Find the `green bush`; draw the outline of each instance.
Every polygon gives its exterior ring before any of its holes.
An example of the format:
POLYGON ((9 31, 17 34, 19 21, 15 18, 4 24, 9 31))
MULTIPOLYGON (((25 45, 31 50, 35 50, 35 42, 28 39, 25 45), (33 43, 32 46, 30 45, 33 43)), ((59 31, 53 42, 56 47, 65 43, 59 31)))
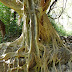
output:
MULTIPOLYGON (((14 13, 11 13, 11 9, 7 7, 0 2, 0 19, 5 25, 6 34, 4 39, 7 41, 10 41, 11 36, 12 38, 17 37, 19 37, 21 33, 22 29, 22 23, 21 26, 18 26, 17 23, 18 20, 16 20, 18 19, 14 20, 14 13)), ((0 43, 2 41, 2 37, 0 32, 0 43)))

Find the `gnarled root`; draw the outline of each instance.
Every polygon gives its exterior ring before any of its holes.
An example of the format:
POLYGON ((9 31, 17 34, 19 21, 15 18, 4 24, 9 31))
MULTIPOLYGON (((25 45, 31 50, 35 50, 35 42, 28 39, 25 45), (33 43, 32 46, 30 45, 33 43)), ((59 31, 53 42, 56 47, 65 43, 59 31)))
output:
MULTIPOLYGON (((42 43, 38 42, 39 53, 38 57, 37 54, 36 56, 34 52, 30 53, 29 51, 27 52, 25 52, 25 47, 24 46, 20 48, 14 52, 9 52, 4 55, 6 56, 2 56, 0 59, 0 61, 2 64, 1 60, 2 62, 3 60, 3 64, 6 70, 6 68, 6 66, 8 66, 8 70, 7 68, 8 71, 13 71, 11 72, 16 71, 25 71, 28 72, 26 71, 31 72, 35 72, 33 71, 40 72, 48 72, 49 71, 50 72, 51 70, 51 69, 55 71, 53 72, 58 72, 59 71, 57 67, 58 65, 60 68, 60 65, 65 64, 70 61, 71 61, 71 59, 72 53, 67 49, 66 48, 57 46, 59 48, 54 49, 53 47, 52 49, 53 45, 49 44, 51 45, 43 45, 42 43), (7 65, 5 64, 9 64, 7 65), (7 62, 8 61, 10 62, 7 62)), ((54 46, 56 47, 56 43, 54 46)), ((60 70, 62 70, 61 67, 60 70)))

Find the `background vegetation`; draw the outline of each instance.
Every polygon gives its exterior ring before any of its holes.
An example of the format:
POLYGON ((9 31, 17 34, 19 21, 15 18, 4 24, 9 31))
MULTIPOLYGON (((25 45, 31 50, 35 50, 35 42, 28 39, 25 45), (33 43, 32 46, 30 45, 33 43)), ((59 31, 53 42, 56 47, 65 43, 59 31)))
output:
MULTIPOLYGON (((15 37, 19 37, 21 35, 22 27, 22 22, 20 26, 17 25, 18 21, 18 16, 17 16, 15 21, 14 19, 14 11, 12 14, 11 9, 4 5, 0 2, 0 19, 5 25, 6 34, 3 42, 10 41, 12 41, 17 38, 15 37)), ((1 33, 0 31, 0 44, 2 42, 2 38, 1 33)))
MULTIPOLYGON (((2 41, 1 31, 0 34, 0 43, 3 42, 10 41, 12 41, 19 37, 21 34, 22 28, 22 21, 20 26, 18 26, 18 15, 16 16, 16 20, 14 20, 14 12, 11 12, 11 9, 7 7, 0 2, 0 21, 1 19, 4 24, 5 24, 6 34, 4 40, 5 41, 2 41)), ((72 35, 72 31, 68 32, 65 30, 64 26, 59 23, 58 23, 53 19, 50 18, 50 20, 52 24, 60 36, 67 36, 72 35)))

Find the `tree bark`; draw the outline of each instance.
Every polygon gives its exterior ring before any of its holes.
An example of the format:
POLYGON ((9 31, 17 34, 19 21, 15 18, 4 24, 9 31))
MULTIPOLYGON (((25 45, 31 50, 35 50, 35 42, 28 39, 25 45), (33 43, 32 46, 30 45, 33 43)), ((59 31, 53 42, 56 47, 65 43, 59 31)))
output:
POLYGON ((21 17, 23 14, 23 3, 18 0, 0 0, 0 2, 1 2, 8 7, 14 9, 21 17))
POLYGON ((0 58, 0 62, 3 63, 4 67, 4 72, 7 66, 8 68, 8 72, 23 72, 21 71, 26 72, 51 72, 51 66, 54 70, 54 72, 57 72, 58 69, 56 67, 57 63, 58 65, 61 64, 66 63, 70 60, 72 55, 71 51, 66 48, 65 47, 59 37, 59 36, 51 24, 46 14, 45 13, 45 12, 49 5, 51 0, 24 0, 24 4, 19 6, 20 1, 17 5, 17 2, 14 0, 13 1, 9 0, 5 1, 7 0, 0 0, 2 2, 9 7, 10 3, 11 5, 10 7, 14 9, 22 16, 24 21, 22 34, 19 39, 15 40, 14 42, 8 43, 4 43, 0 45, 0 52, 1 50, 0 58), (10 61, 6 67, 7 60, 11 60, 10 61), (22 11, 21 8, 24 7, 24 8, 22 11), (6 49, 6 50, 3 49, 7 48, 6 49), (4 53, 5 55, 2 54, 4 53), (8 1, 8 5, 7 3, 8 1), (47 4, 48 2, 48 6, 47 4), (16 8, 17 6, 17 10, 16 8))

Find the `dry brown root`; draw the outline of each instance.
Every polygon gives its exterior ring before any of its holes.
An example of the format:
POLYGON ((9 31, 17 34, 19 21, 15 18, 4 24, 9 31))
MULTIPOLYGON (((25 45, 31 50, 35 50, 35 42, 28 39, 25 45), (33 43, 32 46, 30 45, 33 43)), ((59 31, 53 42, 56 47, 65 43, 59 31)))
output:
POLYGON ((70 61, 68 60, 71 60, 72 53, 71 55, 70 50, 69 52, 66 48, 62 47, 57 47, 60 49, 54 49, 56 50, 53 49, 49 46, 44 46, 44 45, 40 43, 38 44, 39 46, 39 57, 34 54, 35 53, 30 53, 30 62, 28 71, 31 72, 37 71, 38 72, 47 72, 52 70, 50 70, 52 67, 54 72, 59 72, 58 68, 57 70, 57 65, 59 67, 60 71, 61 72, 62 68, 61 70, 61 65, 66 64, 68 62, 70 61))
MULTIPOLYGON (((20 71, 21 72, 21 71, 26 72, 50 72, 52 71, 51 68, 53 69, 53 72, 59 72, 59 69, 58 71, 57 66, 61 67, 62 64, 66 64, 68 61, 72 61, 72 52, 63 46, 63 45, 55 30, 54 30, 50 24, 48 24, 49 22, 50 21, 45 19, 47 18, 44 19, 44 24, 41 24, 40 27, 40 31, 39 35, 40 33, 39 38, 41 35, 41 40, 40 38, 39 42, 37 42, 39 52, 37 56, 36 53, 32 51, 31 53, 29 48, 27 49, 23 44, 23 40, 22 42, 23 38, 21 34, 21 37, 13 42, 9 43, 5 43, 1 45, 0 46, 0 50, 2 53, 1 52, 0 56, 1 54, 0 61, 3 61, 4 65, 4 69, 5 67, 4 72, 6 68, 7 67, 8 67, 8 72, 13 71, 11 72, 16 72, 20 71), (6 55, 1 55, 4 54, 6 55), (6 65, 7 63, 7 66, 6 65)), ((61 72, 62 68, 60 68, 60 72, 61 72)), ((46 16, 45 14, 44 16, 46 16)))
POLYGON ((0 44, 0 55, 4 54, 5 53, 17 51, 21 46, 22 48, 22 45, 23 33, 19 38, 12 42, 8 42, 0 44))
POLYGON ((0 44, 0 60, 2 58, 1 55, 5 56, 5 60, 7 58, 8 60, 8 56, 11 55, 16 55, 16 53, 15 53, 20 47, 23 48, 22 44, 21 46, 23 36, 21 35, 20 37, 13 42, 8 42, 0 44), (4 55, 5 54, 7 55, 4 55))
MULTIPOLYGON (((9 72, 11 71, 13 72, 17 71, 16 72, 18 71, 33 72, 37 71, 35 72, 51 72, 51 71, 55 72, 59 72, 58 68, 56 67, 59 66, 60 72, 62 71, 61 65, 62 66, 64 64, 65 64, 70 61, 71 63, 72 59, 72 52, 65 47, 66 46, 60 45, 59 44, 60 42, 55 40, 57 39, 54 39, 51 37, 52 39, 52 43, 47 43, 49 44, 45 43, 48 41, 45 42, 45 39, 43 42, 43 38, 42 40, 41 38, 37 44, 38 44, 39 53, 38 57, 35 53, 36 52, 30 52, 28 49, 27 51, 24 45, 23 47, 21 40, 22 42, 22 37, 20 37, 20 38, 13 42, 9 43, 5 43, 1 45, 0 46, 0 50, 2 53, 1 52, 0 62, 2 63, 3 61, 4 68, 4 72, 5 70, 9 72), (18 45, 20 45, 21 43, 21 46, 18 47, 18 45), (4 52, 5 47, 6 49, 4 52), (8 67, 8 69, 5 68, 8 67), (4 54, 6 55, 1 55, 4 54), (12 49, 13 47, 13 51, 12 49)), ((56 38, 58 39, 58 40, 60 39, 56 38)))
POLYGON ((19 48, 18 50, 14 52, 9 52, 5 54, 7 55, 3 56, 4 57, 0 59, 1 61, 4 60, 5 60, 4 63, 5 64, 4 66, 6 70, 6 65, 5 67, 6 64, 9 64, 7 65, 8 67, 8 69, 7 69, 9 72, 12 71, 13 72, 18 71, 35 72, 33 71, 40 72, 50 72, 51 67, 52 68, 54 72, 59 72, 56 66, 58 63, 61 68, 61 64, 65 64, 66 63, 70 60, 71 60, 72 53, 69 53, 71 52, 66 49, 67 48, 56 46, 56 43, 54 43, 54 46, 55 47, 59 47, 55 49, 56 48, 51 48, 53 47, 53 45, 45 45, 39 42, 38 41, 39 52, 39 56, 35 55, 35 53, 33 53, 25 52, 25 48, 23 47, 19 48), (8 63, 7 62, 9 60, 11 61, 8 63), (29 65, 29 68, 26 66, 29 65), (30 58, 28 58, 29 56, 30 54, 30 58), (28 64, 29 62, 30 60, 30 64, 28 64))
MULTIPOLYGON (((23 42, 19 42, 17 43, 18 40, 21 41, 22 39, 23 38, 19 39, 21 38, 17 39, 16 41, 9 43, 6 45, 6 43, 1 45, 0 46, 2 47, 1 50, 3 47, 6 48, 7 50, 5 51, 4 54, 6 55, 1 56, 0 61, 3 61, 4 67, 6 71, 6 66, 7 67, 9 68, 7 69, 9 72, 12 71, 12 72, 19 71, 32 72, 36 72, 34 71, 39 72, 51 72, 51 71, 55 72, 59 72, 58 68, 56 67, 59 66, 60 70, 60 72, 61 72, 62 68, 61 67, 62 65, 68 63, 66 62, 72 61, 72 55, 71 51, 66 48, 64 47, 66 46, 60 45, 58 44, 60 43, 55 40, 57 39, 53 39, 51 44, 49 43, 50 44, 46 44, 48 43, 44 44, 45 40, 44 42, 42 38, 38 43, 39 54, 38 56, 34 53, 36 52, 30 52, 29 50, 25 51, 26 47, 25 49, 25 46, 22 45, 22 46, 18 48, 16 45, 20 45, 18 44, 23 42), (10 52, 9 49, 11 48, 14 46, 14 51, 11 50, 10 52), (17 48, 15 51, 16 46, 17 48), (7 49, 8 47, 10 48, 8 49, 7 49), (7 62, 8 61, 10 62, 7 62)), ((2 53, 3 55, 3 51, 2 53)))

